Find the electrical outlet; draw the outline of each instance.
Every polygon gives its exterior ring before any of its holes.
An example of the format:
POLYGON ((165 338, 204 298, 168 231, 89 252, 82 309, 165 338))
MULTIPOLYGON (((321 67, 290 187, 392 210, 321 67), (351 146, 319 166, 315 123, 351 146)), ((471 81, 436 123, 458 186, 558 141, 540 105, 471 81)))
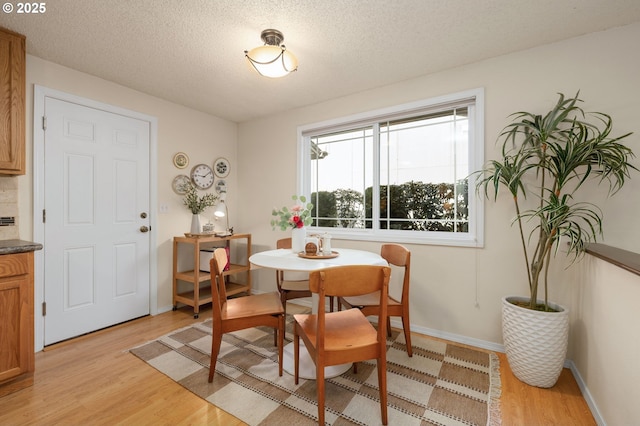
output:
POLYGON ((162 214, 168 214, 169 212, 169 205, 167 204, 160 204, 159 209, 159 213, 162 214))

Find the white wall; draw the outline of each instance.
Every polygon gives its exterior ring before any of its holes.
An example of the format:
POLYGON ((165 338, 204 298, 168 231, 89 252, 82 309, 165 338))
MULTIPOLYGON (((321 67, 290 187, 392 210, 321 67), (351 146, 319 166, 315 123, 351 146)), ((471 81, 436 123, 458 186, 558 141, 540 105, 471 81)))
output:
MULTIPOLYGON (((479 87, 485 87, 485 159, 499 157, 494 140, 508 122, 507 115, 521 110, 545 112, 555 104, 558 91, 573 96, 579 89, 586 110, 607 112, 613 116, 616 134, 637 131, 628 142, 640 155, 640 128, 638 124, 640 89, 638 82, 640 23, 504 56, 311 106, 240 124, 238 156, 239 167, 238 182, 244 208, 238 212, 238 229, 253 234, 254 250, 274 248, 276 239, 286 236, 285 232, 271 230, 269 224, 272 207, 286 205, 296 190, 296 128, 301 125, 479 87)), ((528 294, 517 232, 508 225, 514 214, 509 197, 503 196, 495 203, 487 202, 485 221, 485 249, 456 248, 422 245, 407 245, 412 251, 411 323, 422 329, 430 329, 501 344, 500 299, 504 295, 528 294)), ((640 253, 639 225, 634 219, 640 206, 640 176, 635 172, 635 178, 614 198, 601 205, 605 216, 605 243, 640 253)), ((574 285, 562 267, 557 267, 550 298, 571 308, 574 285)), ((256 285, 262 292, 276 288, 272 272, 261 271, 254 276, 256 285)), ((334 240, 332 245, 378 251, 380 244, 334 240)), ((590 197, 601 200, 588 191, 590 197)))
POLYGON ((577 290, 575 295, 574 314, 575 320, 572 325, 573 340, 572 345, 573 361, 583 383, 588 392, 587 401, 593 400, 596 406, 592 407, 592 412, 610 426, 638 424, 640 417, 640 388, 638 384, 640 378, 640 327, 638 303, 640 299, 640 276, 634 274, 605 261, 588 255, 579 268, 574 268, 577 290))
MULTIPOLYGON (((27 175, 18 177, 20 222, 20 238, 30 241, 33 237, 33 194, 33 88, 34 84, 150 115, 158 118, 157 175, 157 185, 158 205, 168 205, 169 213, 157 215, 156 223, 158 299, 157 308, 162 311, 170 308, 172 301, 172 237, 190 231, 191 214, 182 203, 182 198, 172 191, 171 184, 174 177, 179 174, 188 174, 194 164, 204 162, 212 166, 215 159, 219 157, 228 158, 232 168, 227 181, 229 189, 228 203, 233 214, 238 199, 236 159, 237 124, 175 104, 145 94, 32 56, 27 54, 27 175), (172 160, 175 152, 184 151, 190 158, 189 167, 181 170, 174 167, 172 160)), ((158 206, 151 206, 151 214, 157 214, 158 206)), ((203 214, 203 220, 209 215, 203 214)))

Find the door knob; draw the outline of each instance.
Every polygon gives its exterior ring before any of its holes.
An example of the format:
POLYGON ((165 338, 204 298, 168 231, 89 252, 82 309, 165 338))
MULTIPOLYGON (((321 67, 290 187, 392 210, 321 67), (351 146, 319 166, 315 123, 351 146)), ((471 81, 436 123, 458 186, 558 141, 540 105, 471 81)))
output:
POLYGON ((143 226, 140 227, 140 231, 143 233, 145 233, 149 231, 149 227, 143 225, 143 226))
POLYGON ((142 212, 140 215, 141 218, 143 219, 147 218, 147 214, 146 212, 142 212))

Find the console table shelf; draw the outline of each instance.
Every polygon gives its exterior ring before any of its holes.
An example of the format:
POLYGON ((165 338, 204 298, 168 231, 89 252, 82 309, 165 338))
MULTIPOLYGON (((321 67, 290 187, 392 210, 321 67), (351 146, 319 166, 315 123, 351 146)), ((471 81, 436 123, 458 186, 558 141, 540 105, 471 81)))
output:
POLYGON ((212 273, 200 270, 200 251, 211 246, 216 243, 224 243, 226 247, 230 247, 232 241, 246 240, 246 256, 245 263, 231 263, 228 270, 223 273, 226 284, 226 292, 228 296, 240 293, 251 294, 251 279, 249 258, 251 254, 251 234, 236 234, 222 237, 210 236, 178 236, 173 238, 173 309, 177 310, 177 304, 181 303, 194 307, 194 318, 199 318, 199 307, 212 301, 210 284, 212 277, 212 273), (189 244, 193 246, 193 269, 178 272, 179 244, 189 244), (178 293, 179 282, 191 283, 192 288, 187 291, 178 293), (245 275, 245 282, 236 282, 237 278, 240 274, 245 275))

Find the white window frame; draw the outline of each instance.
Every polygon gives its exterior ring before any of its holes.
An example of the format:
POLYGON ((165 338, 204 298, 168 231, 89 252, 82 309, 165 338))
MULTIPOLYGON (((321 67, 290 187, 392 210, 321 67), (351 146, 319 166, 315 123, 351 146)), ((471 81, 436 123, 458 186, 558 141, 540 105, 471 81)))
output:
MULTIPOLYGON (((310 197, 311 193, 311 152, 310 135, 313 135, 358 127, 370 122, 383 120, 399 115, 432 110, 458 104, 464 100, 475 99, 475 105, 469 108, 469 168, 472 172, 481 169, 484 162, 484 88, 470 90, 348 116, 301 126, 297 130, 298 143, 297 152, 297 193, 310 197)), ((314 231, 329 232, 335 239, 441 245, 468 247, 484 247, 484 198, 475 191, 475 176, 470 174, 468 186, 469 231, 463 232, 414 231, 381 229, 365 229, 310 227, 314 231)), ((379 179, 379 159, 374 153, 374 185, 379 179)), ((380 200, 375 198, 373 207, 375 212, 380 200)), ((374 152, 379 152, 379 144, 375 144, 374 152)))

